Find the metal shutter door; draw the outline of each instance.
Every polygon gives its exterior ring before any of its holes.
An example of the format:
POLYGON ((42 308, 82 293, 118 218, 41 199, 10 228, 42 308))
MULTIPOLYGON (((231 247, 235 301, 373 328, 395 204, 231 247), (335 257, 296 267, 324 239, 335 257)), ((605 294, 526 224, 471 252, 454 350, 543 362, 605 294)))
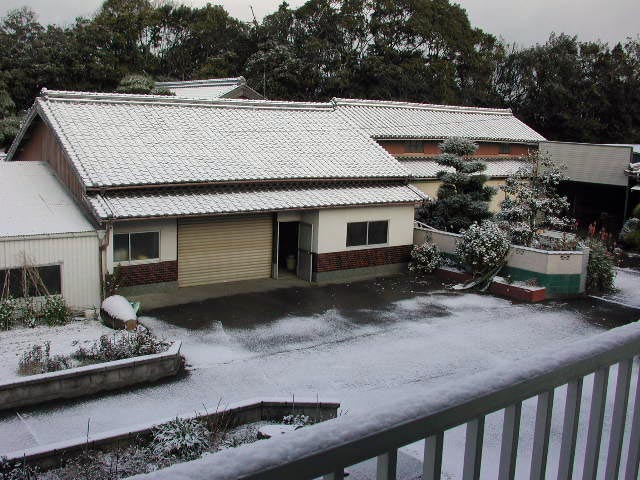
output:
POLYGON ((272 216, 260 216, 258 217, 239 217, 208 219, 184 220, 179 222, 178 233, 178 282, 181 287, 254 279, 267 278, 271 277, 272 259, 272 216))

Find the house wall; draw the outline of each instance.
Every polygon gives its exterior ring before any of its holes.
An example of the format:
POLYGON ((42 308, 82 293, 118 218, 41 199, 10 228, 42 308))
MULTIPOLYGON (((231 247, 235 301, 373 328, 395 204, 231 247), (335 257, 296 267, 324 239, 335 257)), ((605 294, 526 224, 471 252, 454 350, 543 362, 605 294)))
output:
POLYGON ((41 266, 61 264, 62 294, 69 306, 79 309, 89 308, 100 305, 100 254, 98 237, 96 232, 65 235, 35 237, 26 237, 0 240, 0 269, 22 267, 26 262, 30 265, 41 266))
POLYGON ((112 274, 116 265, 120 267, 122 286, 128 286, 177 281, 178 274, 177 263, 177 222, 175 218, 165 220, 157 220, 126 222, 116 223, 109 235, 109 246, 106 250, 107 260, 107 270, 112 274), (113 259, 113 233, 125 233, 157 232, 161 233, 159 246, 160 258, 151 260, 115 263, 113 259))
MULTIPOLYGON (((406 147, 410 140, 379 140, 378 143, 389 153, 393 155, 401 155, 405 154, 410 155, 437 155, 441 153, 439 145, 442 141, 424 141, 424 148, 422 152, 408 152, 406 147)), ((500 153, 500 145, 508 142, 501 143, 489 142, 477 142, 479 147, 476 153, 477 156, 482 156, 505 155, 500 153)), ((511 153, 507 155, 518 156, 522 156, 527 154, 534 147, 530 145, 512 143, 511 145, 511 153)))
MULTIPOLYGON (((497 191, 489 203, 489 210, 493 213, 497 213, 500 209, 500 204, 505 198, 505 193, 500 190, 499 187, 505 184, 505 179, 501 178, 493 178, 486 182, 487 186, 495 187, 497 191)), ((431 180, 429 181, 420 181, 412 182, 412 184, 430 197, 435 200, 437 197, 437 192, 442 182, 435 180, 431 180)))
POLYGON ((52 168, 56 174, 57 178, 64 184, 78 205, 84 210, 88 210, 84 198, 85 189, 83 184, 74 171, 71 162, 68 161, 65 153, 49 127, 42 120, 36 120, 30 138, 24 143, 24 147, 14 156, 14 161, 46 161, 52 168))

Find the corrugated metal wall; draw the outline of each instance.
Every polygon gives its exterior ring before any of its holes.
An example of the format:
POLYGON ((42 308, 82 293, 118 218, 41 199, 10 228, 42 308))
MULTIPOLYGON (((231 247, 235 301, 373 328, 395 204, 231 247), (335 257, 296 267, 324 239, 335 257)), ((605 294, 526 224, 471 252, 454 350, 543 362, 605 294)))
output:
POLYGON ((627 178, 623 172, 631 160, 631 147, 555 142, 540 142, 540 152, 548 154, 557 164, 566 165, 567 169, 565 173, 571 181, 622 186, 627 186, 627 178))
POLYGON ((18 267, 24 265, 25 257, 28 263, 36 266, 58 264, 62 264, 62 293, 69 305, 75 308, 86 308, 100 305, 100 293, 99 242, 97 236, 94 232, 88 235, 80 234, 74 237, 31 237, 20 239, 10 239, 0 241, 0 269, 18 267))

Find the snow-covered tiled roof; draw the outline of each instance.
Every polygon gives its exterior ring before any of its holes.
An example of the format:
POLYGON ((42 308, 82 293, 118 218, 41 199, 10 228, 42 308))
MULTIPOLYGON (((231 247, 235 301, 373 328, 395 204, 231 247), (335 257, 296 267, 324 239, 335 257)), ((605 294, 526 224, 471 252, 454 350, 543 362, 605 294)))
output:
MULTIPOLYGON (((423 158, 411 159, 405 158, 400 160, 402 164, 410 171, 413 178, 418 179, 429 179, 436 178, 436 174, 441 171, 455 171, 450 167, 444 167, 438 164, 435 158, 423 158)), ((527 167, 528 163, 524 160, 516 158, 497 159, 493 158, 478 157, 473 159, 480 161, 488 167, 483 173, 492 177, 506 177, 513 174, 521 168, 527 167)))
MULTIPOLYGON (((339 114, 330 103, 277 102, 261 100, 199 100, 161 96, 44 91, 36 101, 35 109, 53 129, 87 188, 145 185, 215 183, 297 179, 383 179, 408 177, 408 172, 368 136, 339 114)), ((15 151, 19 139, 10 149, 10 157, 15 151)))
POLYGON ((92 226, 57 179, 48 165, 42 162, 0 162, 0 237, 9 237, 54 234, 89 232, 94 230, 92 226))
POLYGON ((124 219, 180 216, 269 212, 293 209, 356 206, 383 204, 412 203, 423 201, 426 196, 410 186, 394 184, 366 184, 336 185, 332 184, 267 187, 226 187, 176 188, 160 190, 113 191, 89 197, 90 202, 99 219, 124 219))
MULTIPOLYGON (((178 96, 190 98, 223 98, 229 96, 237 90, 244 90, 248 88, 244 77, 236 77, 234 78, 218 78, 202 80, 181 81, 167 82, 156 82, 157 87, 164 88, 169 90, 178 96)), ((251 98, 261 96, 256 92, 251 90, 251 98)))
POLYGON ((453 106, 398 102, 345 99, 334 99, 333 102, 341 113, 356 125, 363 129, 372 137, 378 139, 444 139, 449 137, 458 136, 477 140, 503 142, 534 143, 544 140, 542 136, 514 116, 510 109, 500 109, 453 106))

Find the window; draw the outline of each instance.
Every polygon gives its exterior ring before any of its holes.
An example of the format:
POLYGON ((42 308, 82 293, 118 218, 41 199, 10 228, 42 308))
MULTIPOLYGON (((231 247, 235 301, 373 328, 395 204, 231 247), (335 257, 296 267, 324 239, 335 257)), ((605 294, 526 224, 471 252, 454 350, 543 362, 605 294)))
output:
POLYGON ((383 221, 359 222, 347 223, 347 238, 346 243, 347 247, 369 245, 384 244, 388 242, 388 221, 383 221))
POLYGON ((140 261, 150 260, 159 258, 159 232, 144 232, 138 233, 114 234, 113 245, 115 262, 140 261))
POLYGON ((422 141, 408 141, 405 146, 405 152, 408 153, 424 153, 424 142, 422 141))
POLYGON ((510 154, 511 152, 511 145, 507 143, 501 143, 499 146, 499 153, 502 154, 510 154))
POLYGON ((13 298, 22 298, 26 296, 41 296, 48 293, 54 295, 61 294, 61 265, 52 265, 29 268, 16 268, 0 270, 0 292, 8 292, 13 298))

